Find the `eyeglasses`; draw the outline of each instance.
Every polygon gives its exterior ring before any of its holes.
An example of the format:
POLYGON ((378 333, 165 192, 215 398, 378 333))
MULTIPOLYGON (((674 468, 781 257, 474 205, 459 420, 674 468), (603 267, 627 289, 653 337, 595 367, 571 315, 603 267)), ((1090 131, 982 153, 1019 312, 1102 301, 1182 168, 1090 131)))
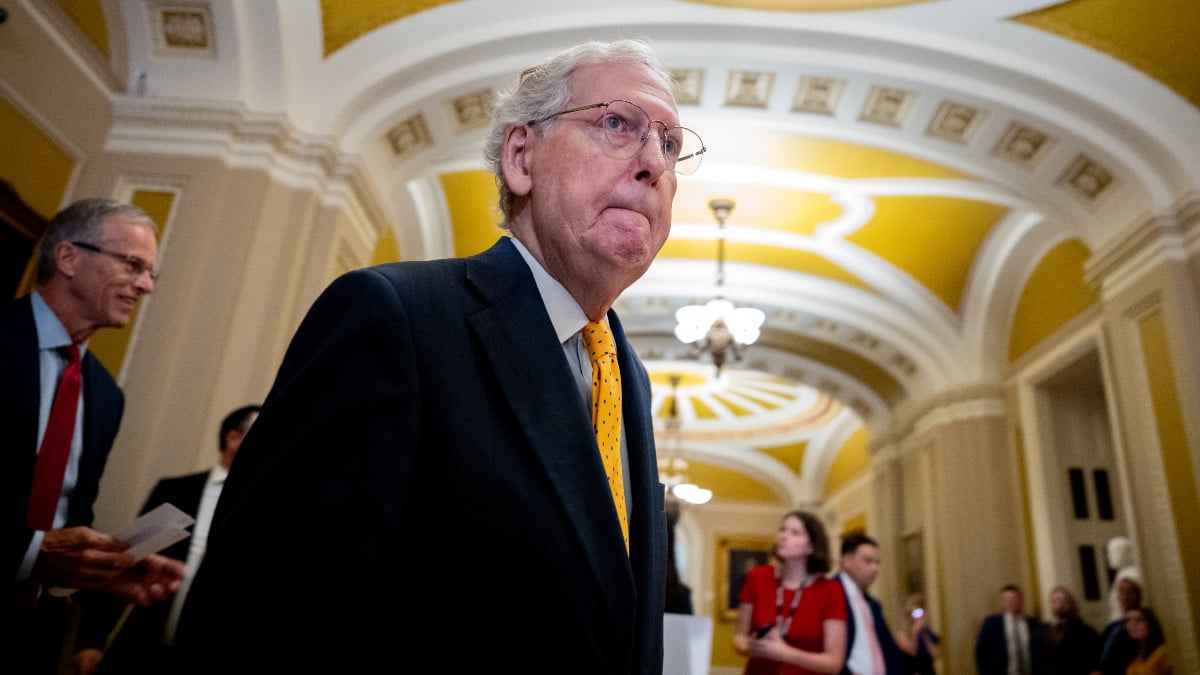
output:
POLYGON ((136 256, 122 254, 115 252, 106 250, 92 244, 80 241, 70 241, 71 244, 85 250, 102 254, 123 262, 125 266, 126 272, 135 277, 141 276, 144 273, 148 273, 152 281, 157 281, 160 273, 151 265, 136 256))
POLYGON ((669 127, 662 121, 652 120, 643 108, 631 102, 618 99, 613 101, 582 106, 565 110, 527 122, 532 126, 565 114, 598 108, 605 109, 604 113, 595 123, 603 130, 605 138, 620 160, 633 157, 648 140, 651 126, 657 124, 660 128, 661 150, 668 169, 683 175, 690 175, 698 169, 704 154, 707 150, 698 134, 682 126, 669 127))

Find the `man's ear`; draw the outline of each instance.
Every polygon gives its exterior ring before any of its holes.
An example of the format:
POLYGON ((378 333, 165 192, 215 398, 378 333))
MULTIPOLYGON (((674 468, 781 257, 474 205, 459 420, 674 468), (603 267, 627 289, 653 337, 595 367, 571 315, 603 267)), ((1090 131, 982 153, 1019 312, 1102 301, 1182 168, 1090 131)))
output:
POLYGON ((59 241, 54 248, 54 263, 58 274, 71 279, 75 276, 80 256, 79 249, 72 244, 66 241, 59 241))
POLYGON ((530 151, 531 129, 525 125, 516 125, 511 127, 506 131, 501 150, 501 168, 506 183, 513 194, 519 198, 528 195, 532 187, 532 181, 530 171, 530 151))

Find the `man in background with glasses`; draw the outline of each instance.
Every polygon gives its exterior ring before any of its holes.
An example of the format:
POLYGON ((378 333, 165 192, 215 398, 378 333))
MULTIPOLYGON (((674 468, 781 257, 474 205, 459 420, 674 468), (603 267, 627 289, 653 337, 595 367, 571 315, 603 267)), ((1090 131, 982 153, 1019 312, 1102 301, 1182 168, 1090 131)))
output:
POLYGON ((87 349, 88 338, 99 328, 126 326, 139 299, 153 290, 157 249, 155 224, 142 210, 128 204, 99 198, 81 200, 60 211, 49 223, 36 249, 36 290, 29 295, 0 304, 0 424, 4 437, 0 466, 3 569, 9 584, 5 597, 3 632, 0 636, 0 662, 20 673, 55 673, 67 619, 67 589, 95 590, 142 606, 163 599, 176 590, 184 570, 183 564, 155 555, 138 562, 124 552, 128 545, 90 528, 101 475, 123 414, 124 396, 109 373, 87 349))
POLYGON ((498 181, 503 226, 512 233, 481 254, 464 259, 390 264, 344 274, 317 299, 294 337, 256 425, 238 454, 214 517, 206 554, 188 595, 174 643, 181 672, 368 672, 380 665, 403 672, 407 661, 434 662, 434 672, 661 673, 667 539, 663 489, 657 478, 648 377, 610 308, 619 295, 645 272, 668 237, 678 174, 694 171, 705 153, 698 134, 681 127, 669 77, 643 42, 623 41, 571 47, 528 71, 496 103, 484 154, 498 181))

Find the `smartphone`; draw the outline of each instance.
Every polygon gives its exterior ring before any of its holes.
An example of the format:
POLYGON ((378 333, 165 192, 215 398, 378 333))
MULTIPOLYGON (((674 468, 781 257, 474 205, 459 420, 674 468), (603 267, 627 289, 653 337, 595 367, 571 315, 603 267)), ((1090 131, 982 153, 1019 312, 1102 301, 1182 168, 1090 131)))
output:
POLYGON ((771 624, 766 624, 756 629, 756 637, 761 639, 767 635, 775 625, 771 624))
POLYGON ((913 610, 911 614, 914 619, 924 616, 924 610, 921 608, 917 608, 913 610))

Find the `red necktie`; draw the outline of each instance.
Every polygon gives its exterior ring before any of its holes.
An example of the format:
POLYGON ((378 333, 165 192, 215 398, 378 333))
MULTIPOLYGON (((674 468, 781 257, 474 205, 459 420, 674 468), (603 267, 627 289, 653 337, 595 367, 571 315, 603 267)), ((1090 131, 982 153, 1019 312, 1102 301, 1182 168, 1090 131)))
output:
POLYGON ((872 657, 874 674, 883 675, 887 671, 882 652, 873 623, 873 614, 861 594, 855 596, 857 606, 860 612, 863 617, 864 631, 867 636, 872 657))
POLYGON ((52 529, 74 434, 77 408, 81 387, 81 363, 78 348, 73 344, 59 349, 69 361, 58 385, 37 459, 26 524, 32 529, 43 530, 52 529))

